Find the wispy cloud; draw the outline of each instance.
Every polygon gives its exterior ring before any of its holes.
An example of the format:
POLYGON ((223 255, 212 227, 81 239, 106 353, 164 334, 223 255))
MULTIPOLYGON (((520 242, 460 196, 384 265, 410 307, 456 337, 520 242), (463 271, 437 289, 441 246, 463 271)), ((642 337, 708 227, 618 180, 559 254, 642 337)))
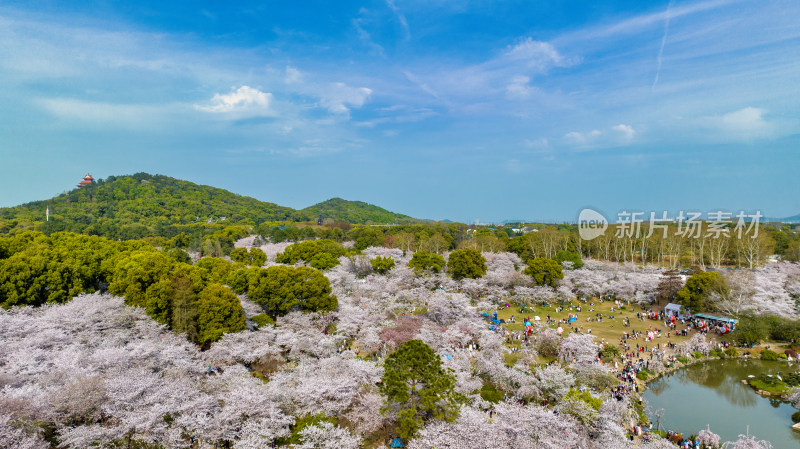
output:
POLYGON ((657 57, 657 65, 655 77, 652 85, 650 90, 654 89, 658 82, 660 74, 662 62, 662 57, 664 48, 666 43, 669 30, 670 14, 670 10, 674 1, 672 0, 668 4, 667 9, 665 15, 665 19, 664 32, 659 49, 657 57))
POLYGON ((506 87, 506 96, 510 99, 526 99, 530 97, 535 90, 535 88, 529 84, 530 82, 530 77, 519 75, 512 78, 511 82, 506 87))
POLYGON ((79 122, 85 125, 94 126, 106 126, 111 125, 131 129, 160 126, 166 118, 168 112, 175 112, 184 109, 177 105, 155 105, 125 104, 91 101, 69 98, 40 98, 35 101, 46 111, 64 121, 71 122, 79 122))
POLYGON ((714 138, 722 141, 750 141, 773 137, 778 130, 775 125, 765 120, 764 115, 768 112, 762 108, 746 107, 741 109, 717 116, 702 117, 699 121, 700 125, 708 130, 712 133, 714 138))
POLYGON ((294 67, 287 67, 285 81, 291 90, 298 93, 314 97, 318 100, 318 105, 325 108, 331 113, 344 118, 349 118, 350 110, 354 108, 361 108, 368 100, 373 93, 372 89, 365 87, 354 87, 342 82, 318 82, 310 80, 304 74, 294 67))
POLYGON ((571 131, 564 135, 564 141, 575 148, 583 150, 602 148, 607 147, 628 145, 632 143, 636 135, 636 131, 631 125, 623 124, 619 124, 603 129, 594 129, 587 132, 571 131))
POLYGON ((390 8, 404 32, 404 36, 406 40, 410 39, 410 31, 409 27, 408 22, 405 16, 395 4, 394 0, 386 0, 386 5, 390 8))
POLYGON ((244 112, 258 114, 266 114, 271 112, 272 94, 247 86, 242 86, 226 94, 215 94, 207 104, 201 104, 195 105, 196 109, 207 112, 218 113, 244 112))

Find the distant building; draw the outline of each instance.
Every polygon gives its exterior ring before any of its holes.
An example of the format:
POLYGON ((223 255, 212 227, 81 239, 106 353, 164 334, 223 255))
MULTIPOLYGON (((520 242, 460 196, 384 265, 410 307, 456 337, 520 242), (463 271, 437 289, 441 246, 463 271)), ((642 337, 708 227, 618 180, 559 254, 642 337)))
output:
POLYGON ((94 183, 94 178, 90 175, 92 174, 87 174, 87 175, 83 177, 83 181, 82 181, 78 184, 77 185, 78 188, 82 188, 92 184, 94 183))

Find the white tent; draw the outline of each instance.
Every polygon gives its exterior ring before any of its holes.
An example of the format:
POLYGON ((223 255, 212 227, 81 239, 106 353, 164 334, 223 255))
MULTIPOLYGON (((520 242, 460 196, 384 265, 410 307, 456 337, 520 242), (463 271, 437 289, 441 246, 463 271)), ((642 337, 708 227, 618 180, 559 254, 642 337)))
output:
POLYGON ((674 316, 677 318, 679 318, 683 316, 681 312, 682 306, 678 304, 672 303, 668 303, 666 307, 664 308, 664 312, 666 316, 674 316))

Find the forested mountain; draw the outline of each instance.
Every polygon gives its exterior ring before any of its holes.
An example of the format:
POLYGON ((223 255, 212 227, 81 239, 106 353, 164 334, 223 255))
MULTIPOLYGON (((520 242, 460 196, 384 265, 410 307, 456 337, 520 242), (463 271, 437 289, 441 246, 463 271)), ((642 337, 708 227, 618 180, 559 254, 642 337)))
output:
POLYGON ((377 206, 359 201, 350 201, 339 198, 333 198, 306 208, 300 211, 311 217, 317 217, 330 218, 336 221, 341 221, 356 224, 361 224, 374 223, 378 224, 387 223, 408 223, 421 221, 408 216, 392 212, 377 206))
POLYGON ((165 176, 140 173, 130 176, 111 176, 79 189, 75 189, 50 199, 8 208, 0 208, 0 233, 15 228, 35 228, 47 233, 58 231, 72 231, 125 239, 140 238, 150 235, 173 235, 189 228, 214 224, 237 225, 257 225, 264 222, 300 222, 317 220, 319 216, 337 221, 346 221, 354 224, 365 223, 393 223, 400 218, 410 221, 415 221, 404 215, 393 213, 365 203, 334 199, 303 210, 298 210, 240 195, 218 188, 202 185, 165 176), (49 222, 45 215, 49 209, 49 222))

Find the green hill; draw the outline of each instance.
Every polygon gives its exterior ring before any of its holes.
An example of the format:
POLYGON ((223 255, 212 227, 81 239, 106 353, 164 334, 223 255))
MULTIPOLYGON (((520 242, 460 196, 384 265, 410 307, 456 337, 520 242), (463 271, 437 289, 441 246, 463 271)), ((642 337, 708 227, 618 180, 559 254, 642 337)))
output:
POLYGON ((48 200, 33 202, 10 208, 0 208, 0 233, 15 228, 32 228, 48 233, 59 231, 71 231, 123 239, 140 238, 152 235, 170 236, 200 228, 217 228, 233 225, 253 226, 265 222, 299 222, 316 220, 321 213, 324 218, 353 223, 393 223, 399 220, 415 221, 408 216, 393 213, 369 204, 338 199, 330 200, 300 211, 287 207, 235 194, 225 190, 160 175, 140 173, 130 176, 112 176, 80 189, 75 189, 48 200), (45 212, 49 208, 50 220, 45 223, 45 212))
POLYGON ((386 224, 403 223, 403 224, 422 221, 406 215, 395 213, 374 205, 358 201, 350 201, 339 198, 333 198, 328 200, 303 209, 299 212, 305 213, 309 218, 314 219, 320 217, 356 224, 386 224))

